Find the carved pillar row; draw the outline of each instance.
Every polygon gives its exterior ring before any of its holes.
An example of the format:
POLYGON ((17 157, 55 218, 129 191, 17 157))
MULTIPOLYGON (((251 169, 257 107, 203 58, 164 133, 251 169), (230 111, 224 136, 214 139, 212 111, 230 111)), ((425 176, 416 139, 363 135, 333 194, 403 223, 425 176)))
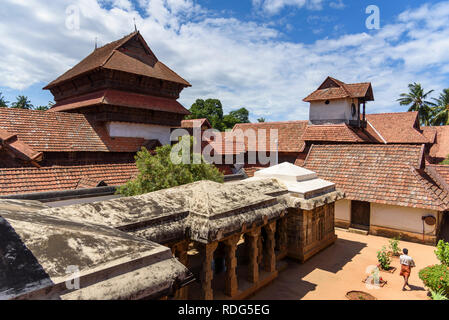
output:
POLYGON ((273 272, 276 271, 276 265, 275 244, 275 243, 276 221, 274 221, 265 226, 265 230, 267 235, 266 244, 266 251, 264 255, 264 260, 265 262, 264 267, 265 271, 269 272, 273 272))
POLYGON ((213 295, 212 282, 213 276, 212 263, 215 251, 218 245, 218 242, 214 242, 216 243, 206 244, 207 245, 201 244, 198 247, 199 251, 203 260, 201 274, 200 273, 201 289, 201 298, 204 300, 213 300, 213 295))
POLYGON ((248 276, 248 280, 253 283, 257 283, 259 280, 259 263, 258 259, 259 255, 259 242, 261 235, 261 230, 262 229, 258 228, 246 234, 248 242, 249 256, 248 276))
POLYGON ((225 241, 225 256, 226 266, 225 289, 225 294, 233 298, 238 292, 238 283, 236 271, 237 265, 237 260, 236 255, 237 245, 240 239, 240 235, 236 235, 226 240, 225 241))

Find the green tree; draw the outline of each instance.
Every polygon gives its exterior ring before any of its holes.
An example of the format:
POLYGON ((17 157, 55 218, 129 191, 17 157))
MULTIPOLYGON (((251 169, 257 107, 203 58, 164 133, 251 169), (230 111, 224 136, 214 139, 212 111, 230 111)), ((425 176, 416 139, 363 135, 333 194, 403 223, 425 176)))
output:
POLYGON ((224 116, 223 121, 224 129, 230 129, 234 128, 235 125, 239 123, 249 123, 249 111, 245 108, 240 108, 240 109, 233 111, 232 111, 227 115, 224 116))
POLYGON ((186 119, 196 119, 207 118, 211 124, 213 128, 221 131, 224 130, 223 121, 223 108, 220 100, 216 99, 209 99, 205 100, 201 99, 197 99, 195 103, 190 108, 191 115, 187 116, 186 119))
POLYGON ((15 101, 12 105, 12 108, 23 109, 33 109, 33 106, 29 100, 28 97, 21 95, 16 98, 16 103, 15 101))
POLYGON ((421 84, 418 83, 408 84, 409 89, 409 93, 402 93, 397 101, 403 106, 409 106, 408 111, 418 111, 421 124, 426 125, 430 125, 430 118, 431 108, 434 104, 426 100, 433 91, 433 89, 425 93, 424 89, 422 88, 421 84))
POLYGON ((0 107, 7 108, 9 103, 9 101, 6 101, 5 97, 2 94, 2 92, 0 92, 0 107))
POLYGON ((44 111, 46 111, 50 109, 54 104, 54 102, 50 101, 49 100, 48 105, 44 106, 46 105, 36 107, 35 110, 44 111))
POLYGON ((444 89, 443 91, 438 98, 432 98, 435 102, 435 106, 432 110, 432 113, 431 124, 434 125, 438 126, 443 125, 449 125, 449 87, 448 89, 444 89))
MULTIPOLYGON (((171 158, 171 153, 176 152, 175 146, 168 145, 157 148, 154 155, 144 148, 136 154, 136 164, 139 172, 137 177, 118 189, 117 193, 127 196, 131 196, 143 194, 159 190, 204 180, 208 180, 223 183, 223 175, 215 166, 205 163, 204 159, 199 155, 202 160, 200 164, 193 164, 194 155, 193 154, 193 137, 189 139, 183 139, 176 147, 181 147, 190 142, 187 148, 190 147, 190 160, 191 164, 186 164, 182 163, 178 164, 174 163, 171 158)), ((181 150, 178 154, 181 155, 181 150)))
POLYGON ((256 120, 260 123, 265 123, 266 121, 266 119, 262 117, 256 120))

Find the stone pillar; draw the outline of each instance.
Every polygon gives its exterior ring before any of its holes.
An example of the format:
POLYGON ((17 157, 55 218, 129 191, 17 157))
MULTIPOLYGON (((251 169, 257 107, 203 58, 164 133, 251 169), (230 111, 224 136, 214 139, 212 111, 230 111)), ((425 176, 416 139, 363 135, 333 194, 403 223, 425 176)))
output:
MULTIPOLYGON (((188 268, 189 267, 188 260, 188 252, 189 244, 188 240, 183 242, 176 245, 174 252, 176 257, 182 264, 188 268)), ((188 298, 188 287, 184 287, 180 289, 175 293, 175 299, 178 300, 187 300, 188 298)))
POLYGON ((288 244, 287 225, 287 218, 285 217, 279 220, 279 231, 278 229, 279 236, 279 241, 278 246, 280 253, 280 255, 286 255, 288 248, 288 244))
POLYGON ((248 242, 249 256, 248 276, 248 280, 253 283, 257 283, 259 280, 259 263, 258 259, 259 253, 259 242, 261 235, 261 228, 257 228, 249 232, 251 233, 246 234, 248 242))
POLYGON ((258 264, 261 265, 262 265, 263 261, 263 257, 264 245, 263 237, 262 233, 261 233, 258 239, 258 251, 259 249, 258 256, 258 264))
POLYGON ((213 277, 212 262, 214 254, 218 244, 218 242, 207 244, 205 245, 201 243, 198 247, 199 251, 203 260, 201 274, 200 273, 201 289, 201 298, 204 300, 213 300, 213 296, 212 281, 213 277))
POLYGON ((238 291, 238 283, 236 271, 237 264, 237 260, 236 255, 237 245, 240 239, 240 235, 235 235, 225 241, 225 256, 226 266, 225 289, 225 294, 231 297, 237 296, 238 291))
POLYGON ((275 237, 276 225, 276 221, 273 221, 265 226, 265 230, 267 234, 266 245, 266 251, 264 255, 264 262, 265 260, 264 267, 265 271, 270 272, 275 272, 276 270, 276 265, 275 244, 275 237))

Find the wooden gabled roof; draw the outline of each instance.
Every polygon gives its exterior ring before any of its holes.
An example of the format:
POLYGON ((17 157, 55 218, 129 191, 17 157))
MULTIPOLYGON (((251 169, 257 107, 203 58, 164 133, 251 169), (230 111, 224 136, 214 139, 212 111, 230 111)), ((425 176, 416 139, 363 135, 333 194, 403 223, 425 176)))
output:
POLYGON ((186 81, 160 61, 157 58, 151 50, 139 32, 135 32, 119 40, 115 41, 95 50, 88 56, 71 69, 46 86, 44 89, 50 89, 64 82, 69 81, 77 77, 98 69, 108 69, 121 71, 157 79, 175 82, 187 87, 192 86, 186 81), (138 40, 146 52, 148 59, 139 59, 128 52, 124 47, 132 39, 138 40))
POLYGON ((320 86, 319 88, 304 99, 303 101, 307 102, 328 100, 350 98, 363 98, 367 101, 374 101, 374 97, 372 88, 371 83, 361 83, 347 84, 341 81, 331 77, 328 77, 320 86))

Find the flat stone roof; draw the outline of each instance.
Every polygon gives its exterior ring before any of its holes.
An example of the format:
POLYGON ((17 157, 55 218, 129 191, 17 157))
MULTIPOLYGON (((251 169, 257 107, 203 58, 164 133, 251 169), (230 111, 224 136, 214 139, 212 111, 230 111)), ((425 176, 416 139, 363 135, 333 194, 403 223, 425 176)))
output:
POLYGON ((286 162, 281 164, 257 171, 252 179, 253 180, 265 178, 276 178, 287 188, 290 193, 305 199, 311 199, 324 194, 336 191, 336 187, 335 183, 320 179, 318 177, 317 173, 295 165, 286 162))
MULTIPOLYGON (((59 217, 41 213, 44 206, 28 201, 7 201, 0 201, 0 250, 4 259, 0 260, 1 269, 6 271, 0 273, 0 299, 10 299, 23 297, 45 299, 59 299, 61 295, 69 293, 65 285, 67 278, 67 268, 74 265, 79 269, 82 288, 86 288, 99 282, 107 281, 115 283, 115 275, 131 272, 164 261, 166 266, 166 271, 152 274, 154 281, 161 280, 165 285, 160 284, 153 289, 164 287, 164 290, 170 289, 175 278, 181 283, 191 276, 190 272, 172 256, 170 249, 155 243, 103 225, 63 219, 59 217), (167 274, 171 276, 171 281, 166 282, 167 274), (178 270, 171 274, 170 270, 178 270)), ((128 285, 126 289, 130 294, 139 289, 128 285)), ((97 299, 103 299, 102 292, 98 291, 97 299)), ((152 294, 158 293, 156 289, 152 294)))

